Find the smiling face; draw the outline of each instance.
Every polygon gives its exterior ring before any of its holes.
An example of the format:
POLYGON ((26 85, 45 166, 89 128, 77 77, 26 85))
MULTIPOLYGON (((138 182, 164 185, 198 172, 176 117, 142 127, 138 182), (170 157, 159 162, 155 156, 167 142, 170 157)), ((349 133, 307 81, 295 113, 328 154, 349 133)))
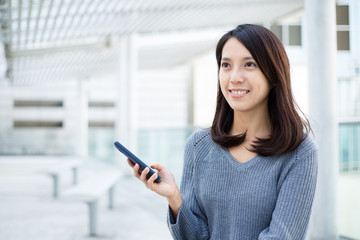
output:
POLYGON ((270 84, 260 69, 250 53, 243 45, 240 41, 233 37, 227 41, 223 47, 219 72, 219 78, 221 91, 231 108, 236 112, 242 112, 267 111, 267 101, 270 90, 270 84))

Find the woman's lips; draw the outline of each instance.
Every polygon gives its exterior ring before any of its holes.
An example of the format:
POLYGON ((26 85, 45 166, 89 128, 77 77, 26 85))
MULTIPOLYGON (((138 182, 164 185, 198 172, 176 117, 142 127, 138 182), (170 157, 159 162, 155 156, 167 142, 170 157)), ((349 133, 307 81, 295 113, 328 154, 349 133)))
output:
POLYGON ((250 90, 236 89, 230 89, 229 91, 232 97, 239 98, 244 97, 248 92, 249 94, 250 90))

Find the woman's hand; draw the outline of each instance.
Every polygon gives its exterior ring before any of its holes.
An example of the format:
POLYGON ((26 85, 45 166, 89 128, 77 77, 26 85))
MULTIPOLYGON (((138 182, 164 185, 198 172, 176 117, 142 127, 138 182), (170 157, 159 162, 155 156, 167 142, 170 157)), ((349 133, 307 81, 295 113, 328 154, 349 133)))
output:
POLYGON ((147 175, 151 169, 146 168, 141 172, 139 165, 133 163, 127 158, 128 165, 133 168, 133 172, 135 177, 142 181, 147 188, 167 198, 171 209, 175 217, 176 217, 180 207, 182 203, 182 200, 179 189, 171 172, 164 166, 158 163, 153 163, 150 167, 157 170, 158 172, 154 174, 147 180, 147 175), (160 184, 155 182, 158 174, 161 178, 160 184))
POLYGON ((148 179, 147 180, 147 175, 151 169, 147 168, 145 168, 142 172, 140 169, 138 164, 134 165, 128 158, 128 164, 133 168, 134 176, 141 180, 147 188, 165 197, 171 197, 175 195, 178 190, 178 187, 172 174, 166 167, 158 163, 153 163, 150 167, 157 170, 158 172, 154 174, 148 179), (159 176, 160 175, 161 179, 160 183, 153 182, 156 180, 158 174, 159 176))

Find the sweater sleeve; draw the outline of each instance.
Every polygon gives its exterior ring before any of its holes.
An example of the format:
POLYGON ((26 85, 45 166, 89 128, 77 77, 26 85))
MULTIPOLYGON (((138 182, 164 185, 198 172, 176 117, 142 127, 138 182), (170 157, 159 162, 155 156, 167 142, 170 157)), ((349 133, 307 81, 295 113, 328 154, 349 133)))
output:
POLYGON ((269 226, 261 232, 258 238, 260 240, 300 240, 305 239, 305 236, 309 220, 315 191, 317 178, 317 150, 312 150, 300 157, 294 162, 283 181, 279 192, 276 205, 272 215, 272 219, 269 226))
POLYGON ((174 239, 182 240, 191 239, 195 239, 200 240, 209 238, 209 232, 205 215, 202 212, 198 204, 194 191, 194 178, 193 174, 194 164, 194 145, 191 140, 193 138, 189 138, 186 144, 185 149, 184 165, 180 190, 183 202, 180 208, 176 220, 174 217, 169 206, 168 213, 167 221, 170 232, 174 239))

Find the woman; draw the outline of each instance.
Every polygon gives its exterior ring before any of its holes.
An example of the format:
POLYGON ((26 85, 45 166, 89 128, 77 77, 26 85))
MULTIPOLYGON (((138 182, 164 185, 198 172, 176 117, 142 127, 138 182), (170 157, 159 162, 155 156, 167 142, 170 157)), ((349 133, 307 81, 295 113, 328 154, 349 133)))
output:
POLYGON ((307 120, 303 120, 298 114, 291 90, 289 62, 283 46, 278 38, 266 28, 255 25, 241 25, 225 34, 219 41, 216 50, 219 78, 216 113, 211 128, 197 131, 186 142, 184 165, 180 192, 172 175, 167 168, 157 163, 150 167, 157 169, 162 180, 160 184, 154 183, 157 174, 146 180, 149 169, 139 172, 139 165, 133 166, 134 174, 150 189, 167 198, 169 203, 168 226, 174 239, 275 239, 288 240, 304 239, 309 220, 316 185, 317 169, 317 147, 308 135, 311 129, 307 120))

